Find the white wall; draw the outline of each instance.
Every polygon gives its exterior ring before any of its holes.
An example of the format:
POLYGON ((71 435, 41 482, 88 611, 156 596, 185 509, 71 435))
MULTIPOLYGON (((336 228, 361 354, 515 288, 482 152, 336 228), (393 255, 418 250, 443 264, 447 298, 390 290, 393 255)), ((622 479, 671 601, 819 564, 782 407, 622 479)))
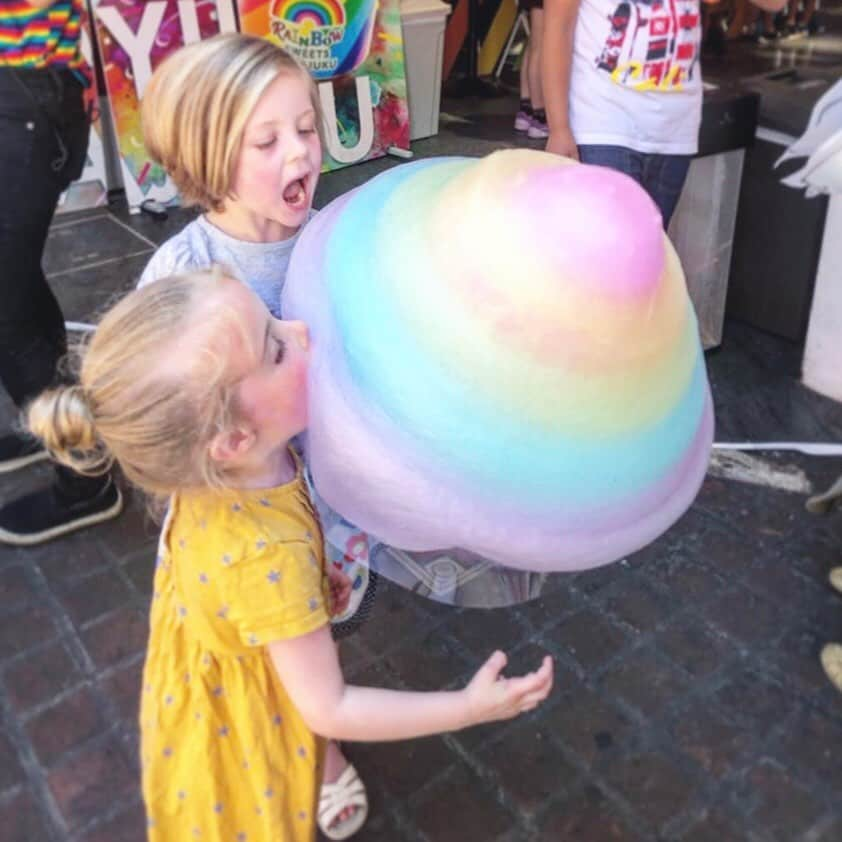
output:
POLYGON ((836 194, 830 196, 810 318, 808 327, 802 371, 803 383, 816 391, 842 402, 842 195, 836 194))

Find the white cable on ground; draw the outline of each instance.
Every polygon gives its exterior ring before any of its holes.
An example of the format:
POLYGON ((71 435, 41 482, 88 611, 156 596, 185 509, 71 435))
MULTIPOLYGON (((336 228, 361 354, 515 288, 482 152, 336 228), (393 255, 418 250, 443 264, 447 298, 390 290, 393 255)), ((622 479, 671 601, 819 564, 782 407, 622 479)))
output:
POLYGON ((712 448, 720 450, 753 451, 797 451, 808 455, 823 456, 842 456, 842 444, 801 442, 715 442, 712 448))
POLYGON ((95 327, 94 325, 80 322, 70 321, 66 321, 65 326, 66 330, 77 332, 90 332, 94 331, 95 327))

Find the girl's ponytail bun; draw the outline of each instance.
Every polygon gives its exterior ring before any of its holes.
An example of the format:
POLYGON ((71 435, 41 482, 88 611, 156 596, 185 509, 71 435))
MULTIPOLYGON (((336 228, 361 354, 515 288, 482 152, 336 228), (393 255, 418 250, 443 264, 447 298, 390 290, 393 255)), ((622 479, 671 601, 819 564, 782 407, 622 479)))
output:
POLYGON ((73 385, 56 388, 44 393, 34 400, 27 410, 27 425, 30 431, 41 440, 56 460, 83 474, 100 474, 111 466, 112 460, 97 435, 92 411, 81 386, 73 385))

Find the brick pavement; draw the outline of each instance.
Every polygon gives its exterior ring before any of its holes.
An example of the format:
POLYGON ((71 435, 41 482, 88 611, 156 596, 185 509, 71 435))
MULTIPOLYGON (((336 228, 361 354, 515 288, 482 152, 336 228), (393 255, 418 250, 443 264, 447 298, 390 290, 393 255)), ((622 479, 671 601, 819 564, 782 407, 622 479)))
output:
MULTIPOLYGON (((824 679, 816 656, 825 640, 842 640, 842 601, 826 585, 826 573, 842 557, 842 516, 816 518, 803 512, 803 496, 711 476, 691 511, 661 540, 621 563, 594 572, 557 578, 542 599, 513 609, 456 611, 384 585, 371 620, 346 646, 343 656, 351 680, 396 687, 433 688, 460 686, 493 647, 507 649, 514 669, 533 667, 545 649, 556 658, 557 688, 546 706, 516 722, 406 743, 349 746, 349 752, 368 784, 373 811, 359 842, 475 842, 653 840, 838 842, 842 837, 842 700, 824 679)), ((136 714, 156 532, 134 495, 122 519, 37 549, 0 548, 0 835, 4 842, 133 842, 144 839, 138 788, 136 714)), ((720 437, 842 439, 842 408, 807 392, 797 382, 798 348, 731 324, 722 349, 709 357, 720 437)), ((162 227, 118 212, 58 221, 46 260, 69 318, 84 318, 135 275, 156 243, 185 221, 178 213, 162 227), (110 249, 103 265, 91 265, 91 248, 110 249)), ((800 468, 818 488, 830 481, 840 464, 791 454, 763 456, 771 466, 800 468)), ((0 501, 47 477, 42 467, 0 479, 0 501)), ((326 179, 327 193, 347 188, 342 178, 366 178, 372 171, 355 167, 351 175, 326 179)), ((433 151, 449 151, 461 141, 444 132, 433 151)), ((0 422, 11 419, 10 406, 0 403, 0 422)))
MULTIPOLYGON (((410 743, 355 745, 349 751, 371 789, 372 820, 359 840, 610 840, 679 839, 838 840, 842 817, 838 794, 842 785, 842 702, 823 677, 815 655, 824 640, 842 637, 841 606, 822 578, 841 553, 842 518, 813 519, 786 493, 711 478, 691 512, 657 544, 613 567, 559 579, 550 594, 516 609, 453 611, 393 587, 383 587, 371 622, 346 646, 345 659, 351 680, 422 689, 460 685, 492 647, 509 650, 513 669, 532 667, 544 649, 555 655, 558 687, 547 706, 522 720, 410 743)), ((136 711, 151 579, 154 532, 135 498, 126 517, 96 530, 35 550, 3 550, 0 554, 0 826, 7 842, 46 840, 141 840, 143 823, 137 792, 136 711)))

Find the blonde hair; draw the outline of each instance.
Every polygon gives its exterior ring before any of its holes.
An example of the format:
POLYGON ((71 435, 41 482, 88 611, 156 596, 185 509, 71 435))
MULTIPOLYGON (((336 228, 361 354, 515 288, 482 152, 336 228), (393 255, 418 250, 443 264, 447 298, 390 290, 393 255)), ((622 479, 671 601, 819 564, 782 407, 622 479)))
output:
POLYGON ((306 68, 293 56, 271 41, 239 33, 221 35, 183 47, 168 57, 155 71, 145 91, 141 109, 144 143, 151 158, 165 168, 177 186, 185 204, 197 204, 207 210, 220 211, 229 195, 246 122, 266 89, 281 74, 300 75, 309 81, 311 103, 316 113, 316 128, 323 141, 322 113, 316 85, 306 68))
POLYGON ((209 457, 209 444, 215 435, 231 427, 237 415, 225 347, 220 348, 221 322, 237 322, 230 310, 222 307, 207 316, 202 337, 195 338, 197 305, 224 282, 232 283, 219 268, 168 277, 133 292, 106 313, 87 343, 75 350, 79 363, 78 384, 50 390, 35 399, 26 412, 28 426, 57 460, 84 474, 103 473, 117 460, 129 480, 158 499, 180 490, 199 487, 226 488, 226 478, 219 465, 209 457), (190 336, 189 352, 175 345, 186 336, 190 336))

